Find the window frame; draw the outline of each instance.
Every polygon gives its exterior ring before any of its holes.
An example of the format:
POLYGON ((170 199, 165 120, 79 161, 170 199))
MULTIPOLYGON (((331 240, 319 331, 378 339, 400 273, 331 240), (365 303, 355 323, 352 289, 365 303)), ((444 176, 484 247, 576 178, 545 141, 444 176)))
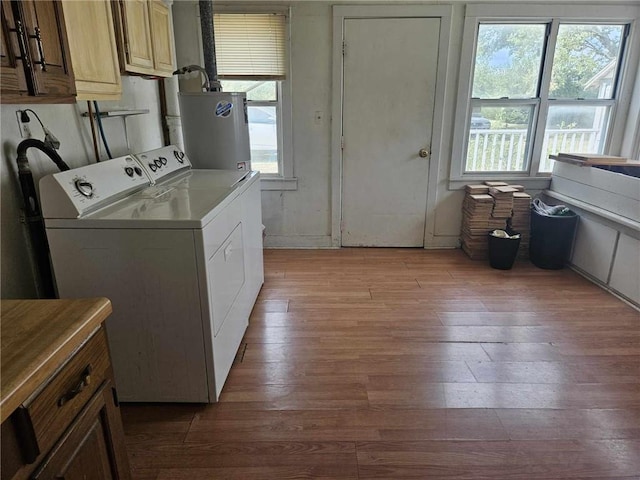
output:
MULTIPOLYGON (((549 52, 554 52, 560 24, 612 24, 628 25, 619 64, 613 99, 595 99, 598 104, 608 104, 610 117, 605 142, 605 152, 618 153, 628 112, 628 103, 623 100, 630 96, 633 82, 638 63, 638 47, 637 22, 640 16, 640 8, 633 6, 612 6, 603 11, 602 7, 584 5, 578 6, 533 5, 525 6, 519 5, 475 4, 467 6, 463 30, 462 46, 455 117, 449 185, 454 190, 471 181, 497 179, 520 182, 529 188, 547 188, 551 173, 538 172, 549 108, 553 105, 577 103, 584 105, 592 104, 594 100, 548 99, 553 57, 549 52), (532 99, 508 99, 514 104, 527 104, 533 101, 537 104, 534 110, 534 122, 532 126, 529 163, 525 171, 511 172, 507 171, 465 172, 469 127, 473 106, 488 100, 472 98, 472 93, 475 59, 480 23, 508 23, 517 24, 542 23, 548 25, 537 94, 532 99)), ((630 119, 640 123, 640 118, 630 119)))
MULTIPOLYGON (((277 96, 276 114, 277 116, 278 174, 270 173, 261 173, 261 190, 297 190, 297 179, 294 175, 292 136, 292 115, 291 92, 291 26, 290 22, 291 14, 289 6, 259 5, 235 5, 214 3, 214 14, 219 13, 260 14, 269 13, 285 15, 286 40, 287 44, 287 57, 286 78, 270 80, 276 82, 277 96)), ((274 102, 248 101, 248 105, 260 106, 260 104, 268 104, 273 107, 274 102)))
POLYGON ((276 100, 247 100, 247 106, 248 108, 252 106, 257 107, 265 106, 266 107, 275 107, 276 111, 276 140, 278 155, 277 154, 278 174, 270 173, 260 173, 267 178, 274 177, 283 177, 282 173, 284 169, 282 154, 283 148, 282 107, 281 103, 282 93, 282 87, 281 80, 271 80, 275 82, 276 88, 276 100))

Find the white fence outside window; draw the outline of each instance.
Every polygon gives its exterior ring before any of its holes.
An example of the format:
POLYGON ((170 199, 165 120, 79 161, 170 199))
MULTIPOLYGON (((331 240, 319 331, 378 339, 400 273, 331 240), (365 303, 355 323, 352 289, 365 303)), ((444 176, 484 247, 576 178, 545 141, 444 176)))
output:
MULTIPOLYGON (((527 129, 490 129, 471 129, 470 132, 467 153, 466 171, 470 172, 477 171, 526 171, 525 163, 527 152, 527 129)), ((543 148, 543 153, 539 168, 540 172, 551 172, 553 163, 547 156, 560 152, 575 153, 579 152, 588 153, 595 153, 600 151, 600 129, 548 129, 545 133, 543 148)))

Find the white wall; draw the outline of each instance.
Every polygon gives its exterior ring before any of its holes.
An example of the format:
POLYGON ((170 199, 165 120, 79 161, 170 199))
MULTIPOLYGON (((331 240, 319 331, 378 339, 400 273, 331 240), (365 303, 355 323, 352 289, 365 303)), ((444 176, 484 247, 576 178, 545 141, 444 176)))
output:
POLYGON ((331 6, 324 3, 301 4, 297 3, 291 7, 291 60, 290 71, 292 114, 292 132, 294 176, 298 178, 298 191, 263 191, 263 217, 267 235, 266 246, 288 246, 303 247, 318 246, 327 247, 331 245, 331 159, 330 155, 331 139, 331 103, 332 51, 331 6), (324 120, 321 125, 314 124, 314 114, 317 110, 324 112, 324 120))
MULTIPOLYGON (((38 114, 42 121, 62 143, 58 154, 73 168, 94 162, 94 156, 88 118, 79 116, 81 112, 87 110, 86 101, 77 104, 57 105, 4 105, 0 106, 1 120, 1 185, 1 260, 0 269, 1 277, 0 294, 2 298, 34 298, 36 294, 36 285, 32 268, 32 256, 24 226, 21 222, 22 198, 17 180, 16 161, 16 148, 21 140, 15 112, 29 107, 38 114)), ((129 117, 126 121, 121 118, 104 119, 103 123, 111 152, 115 156, 157 148, 163 145, 157 82, 135 77, 124 76, 122 98, 119 102, 107 101, 98 102, 101 110, 150 109, 148 114, 129 117)), ((34 149, 29 149, 28 156, 35 180, 49 173, 55 173, 57 169, 47 156, 34 149)), ((43 134, 37 121, 33 116, 30 125, 34 138, 43 139, 43 134)), ((107 159, 106 155, 102 149, 101 159, 107 159)))

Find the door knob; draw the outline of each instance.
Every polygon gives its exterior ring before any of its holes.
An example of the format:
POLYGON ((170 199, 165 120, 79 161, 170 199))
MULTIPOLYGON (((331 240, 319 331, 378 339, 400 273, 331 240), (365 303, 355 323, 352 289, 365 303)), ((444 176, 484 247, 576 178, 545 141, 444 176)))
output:
POLYGON ((419 150, 419 156, 422 158, 426 158, 428 157, 430 153, 427 149, 423 148, 419 150))

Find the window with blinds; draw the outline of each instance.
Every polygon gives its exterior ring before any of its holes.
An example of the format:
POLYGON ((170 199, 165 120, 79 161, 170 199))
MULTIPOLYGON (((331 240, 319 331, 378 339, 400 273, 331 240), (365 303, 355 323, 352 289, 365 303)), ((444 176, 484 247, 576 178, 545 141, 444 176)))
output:
POLYGON ((214 15, 214 29, 216 48, 217 76, 222 79, 251 80, 285 80, 287 67, 286 56, 286 16, 282 14, 270 13, 219 13, 214 15))

